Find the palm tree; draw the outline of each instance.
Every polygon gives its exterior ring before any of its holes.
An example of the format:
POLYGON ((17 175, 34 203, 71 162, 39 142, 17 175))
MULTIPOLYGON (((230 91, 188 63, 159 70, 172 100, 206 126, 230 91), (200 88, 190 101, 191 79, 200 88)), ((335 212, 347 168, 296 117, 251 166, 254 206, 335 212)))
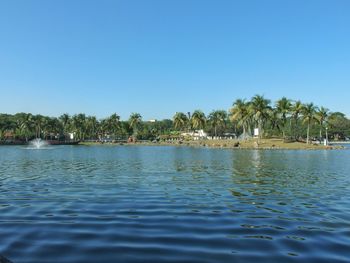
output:
POLYGON ((17 129, 16 129, 20 136, 23 138, 24 135, 26 141, 28 141, 30 136, 32 136, 33 128, 34 127, 33 120, 33 116, 32 114, 20 113, 21 114, 16 114, 17 123, 16 124, 17 129))
POLYGON ((276 109, 277 111, 280 115, 282 127, 283 138, 285 138, 285 127, 287 122, 287 118, 291 110, 292 104, 290 100, 285 97, 282 97, 281 99, 276 102, 276 109))
POLYGON ((63 133, 67 133, 68 132, 68 128, 71 120, 69 114, 65 113, 66 114, 62 114, 59 118, 60 121, 62 125, 63 129, 63 133))
POLYGON ((309 103, 304 105, 302 113, 303 115, 303 122, 306 123, 307 123, 307 144, 309 144, 309 140, 310 128, 312 121, 315 120, 315 113, 317 109, 317 108, 313 103, 309 103))
POLYGON ((41 129, 43 136, 44 139, 47 139, 49 136, 51 140, 52 138, 52 136, 57 136, 55 135, 59 134, 62 129, 62 125, 58 119, 54 117, 50 117, 44 116, 42 118, 42 124, 41 129))
POLYGON ((252 115, 258 126, 259 132, 259 134, 258 139, 262 138, 264 122, 268 119, 271 109, 270 104, 270 100, 264 98, 264 96, 259 95, 255 95, 252 99, 249 106, 249 110, 252 114, 252 115))
POLYGON ((322 138, 322 133, 323 125, 326 123, 329 116, 329 110, 327 108, 321 107, 316 113, 316 118, 318 121, 320 125, 319 137, 321 141, 322 138))
POLYGON ((191 118, 191 123, 192 127, 194 130, 199 129, 203 129, 205 125, 206 121, 206 119, 205 115, 202 111, 198 110, 195 110, 192 115, 191 118))
POLYGON ((108 124, 107 119, 102 119, 100 122, 98 130, 99 135, 102 137, 104 137, 108 131, 108 124))
POLYGON ((82 113, 75 115, 72 118, 72 122, 73 128, 77 135, 77 138, 80 140, 84 140, 85 136, 86 126, 86 115, 82 113))
POLYGON ((300 118, 300 114, 302 114, 303 110, 303 105, 301 101, 299 100, 292 105, 291 110, 291 116, 293 120, 294 118, 294 137, 297 138, 296 129, 297 131, 299 116, 300 118))
POLYGON ((129 125, 133 130, 133 136, 136 137, 137 135, 138 130, 138 126, 139 126, 142 120, 142 116, 138 113, 132 113, 129 118, 129 125))
POLYGON ((94 116, 88 116, 86 119, 86 129, 88 136, 88 138, 92 138, 95 139, 97 138, 97 134, 99 125, 99 123, 96 117, 94 116))
POLYGON ((107 119, 107 123, 109 131, 115 137, 120 127, 120 116, 115 113, 114 113, 107 119))
POLYGON ((43 128, 44 124, 45 126, 45 121, 46 121, 44 116, 40 115, 36 115, 32 116, 33 123, 35 128, 35 137, 40 139, 41 135, 43 128))
POLYGON ((246 134, 246 130, 249 128, 250 118, 249 106, 249 102, 245 102, 245 100, 239 99, 238 99, 233 103, 233 107, 228 111, 230 112, 229 116, 231 121, 233 122, 237 122, 238 126, 242 127, 244 136, 246 134))
POLYGON ((176 113, 173 118, 173 121, 175 129, 180 129, 180 130, 186 127, 188 123, 189 119, 188 119, 187 115, 181 112, 176 112, 176 113))
POLYGON ((227 115, 226 111, 222 110, 215 110, 210 113, 208 117, 209 121, 209 122, 214 129, 215 138, 217 135, 217 128, 224 128, 226 125, 227 115))
POLYGON ((272 109, 269 117, 270 125, 272 131, 277 130, 278 130, 279 133, 281 130, 281 121, 282 123, 279 112, 278 113, 277 109, 272 109))
POLYGON ((53 131, 53 123, 52 118, 45 116, 41 116, 40 120, 38 122, 38 128, 37 128, 39 136, 37 136, 37 138, 42 137, 40 136, 42 133, 42 136, 45 140, 46 139, 48 134, 53 131))

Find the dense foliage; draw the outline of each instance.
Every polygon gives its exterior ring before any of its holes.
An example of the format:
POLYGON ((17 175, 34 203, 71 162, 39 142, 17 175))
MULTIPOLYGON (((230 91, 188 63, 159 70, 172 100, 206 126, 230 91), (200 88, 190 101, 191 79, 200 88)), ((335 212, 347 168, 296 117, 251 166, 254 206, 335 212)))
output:
POLYGON ((132 113, 128 121, 122 121, 116 113, 104 119, 99 120, 94 116, 87 116, 82 113, 71 116, 65 113, 57 118, 27 113, 7 114, 0 114, 0 140, 23 140, 27 141, 34 138, 55 139, 61 139, 66 138, 68 134, 74 134, 74 138, 80 140, 112 140, 125 139, 131 136, 138 139, 154 139, 161 135, 171 135, 176 136, 183 132, 189 132, 203 128, 210 136, 243 135, 251 136, 254 128, 259 128, 261 137, 279 137, 293 139, 304 139, 308 142, 313 138, 323 139, 327 131, 328 138, 342 140, 350 135, 350 121, 343 113, 337 112, 333 113, 323 107, 317 107, 312 103, 304 104, 299 101, 292 101, 284 97, 279 100, 273 105, 270 100, 266 99, 262 96, 256 95, 249 102, 238 98, 229 110, 214 110, 206 116, 201 110, 196 110, 192 114, 179 112, 175 114, 172 120, 167 119, 159 121, 143 121, 140 113, 132 113))

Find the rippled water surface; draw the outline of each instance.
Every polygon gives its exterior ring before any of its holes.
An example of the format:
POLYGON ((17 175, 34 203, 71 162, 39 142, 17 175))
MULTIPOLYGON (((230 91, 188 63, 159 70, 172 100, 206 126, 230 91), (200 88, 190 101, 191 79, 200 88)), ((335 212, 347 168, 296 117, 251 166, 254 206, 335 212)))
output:
POLYGON ((0 147, 0 253, 15 262, 176 262, 250 262, 254 260, 261 262, 350 262, 350 150, 328 151, 279 151, 231 150, 176 147, 145 147, 121 146, 111 147, 59 146, 42 150, 14 147, 0 147))

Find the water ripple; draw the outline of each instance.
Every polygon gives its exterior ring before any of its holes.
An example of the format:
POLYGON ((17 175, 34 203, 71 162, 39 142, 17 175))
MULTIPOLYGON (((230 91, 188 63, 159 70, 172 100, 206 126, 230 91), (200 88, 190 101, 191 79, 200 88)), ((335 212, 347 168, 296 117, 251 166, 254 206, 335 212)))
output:
POLYGON ((19 147, 0 147, 0 252, 15 262, 141 262, 149 261, 166 262, 250 262, 256 260, 264 262, 348 262, 350 255, 350 179, 348 175, 350 164, 346 161, 350 156, 349 151, 239 151, 174 147, 77 147, 63 146, 47 151, 33 151, 19 147))

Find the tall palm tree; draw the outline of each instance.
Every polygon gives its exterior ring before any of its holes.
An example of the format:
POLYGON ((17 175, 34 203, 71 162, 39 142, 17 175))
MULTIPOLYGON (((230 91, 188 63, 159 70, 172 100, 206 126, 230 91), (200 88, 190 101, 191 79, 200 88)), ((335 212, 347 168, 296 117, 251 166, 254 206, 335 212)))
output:
POLYGON ((142 116, 138 113, 132 113, 129 118, 129 126, 132 128, 133 132, 133 136, 135 137, 137 136, 138 128, 141 123, 142 119, 142 116))
POLYGON ((276 102, 276 109, 280 116, 281 120, 282 127, 283 139, 285 136, 285 127, 287 122, 287 118, 291 110, 292 105, 291 100, 287 99, 286 97, 282 97, 281 99, 276 102))
POLYGON ((316 118, 318 121, 320 125, 319 137, 321 141, 322 137, 322 132, 323 126, 326 122, 327 124, 327 120, 329 116, 329 114, 330 114, 328 109, 324 107, 321 107, 316 113, 316 118))
POLYGON ((199 129, 203 129, 206 123, 206 119, 205 115, 202 111, 198 110, 195 110, 192 115, 191 118, 191 123, 192 127, 194 130, 199 129))
POLYGON ((25 137, 25 140, 28 141, 31 136, 34 129, 33 116, 32 114, 20 113, 21 114, 16 114, 17 120, 16 127, 17 132, 22 138, 25 137))
POLYGON ((298 100, 292 105, 291 110, 291 117, 294 121, 294 137, 297 138, 297 131, 296 133, 298 126, 298 122, 299 118, 303 111, 304 106, 300 100, 298 100))
POLYGON ((33 116, 32 117, 33 122, 35 129, 35 137, 40 139, 41 135, 43 128, 44 124, 45 126, 46 118, 44 116, 40 115, 35 115, 33 116))
POLYGON ((111 115, 107 120, 109 131, 114 137, 115 137, 120 127, 120 116, 115 113, 111 115))
POLYGON ((71 120, 69 114, 65 113, 60 116, 59 117, 59 121, 61 122, 63 129, 63 133, 68 133, 68 128, 71 120))
POLYGON ((92 139, 92 138, 95 139, 98 137, 97 134, 99 126, 99 123, 96 117, 94 116, 88 116, 86 119, 86 130, 89 138, 92 139))
POLYGON ((80 140, 84 140, 85 136, 86 126, 86 115, 82 113, 75 115, 72 118, 72 124, 73 128, 77 135, 77 138, 80 140))
POLYGON ((62 129, 62 125, 58 119, 54 117, 50 117, 44 116, 42 118, 42 122, 41 131, 43 135, 43 138, 46 139, 49 137, 52 139, 52 136, 57 136, 55 135, 59 134, 62 129))
POLYGON ((52 118, 45 116, 41 116, 40 120, 38 123, 38 130, 39 136, 37 136, 37 138, 41 138, 41 134, 44 139, 46 139, 49 133, 52 133, 53 129, 53 118, 52 118))
POLYGON ((307 144, 309 144, 310 127, 312 123, 315 119, 315 113, 317 109, 317 108, 313 103, 309 103, 304 105, 302 113, 303 115, 303 122, 306 123, 307 123, 307 144))
POLYGON ((265 122, 268 118, 271 110, 270 104, 270 100, 264 98, 264 96, 259 95, 255 95, 252 99, 249 106, 249 109, 252 114, 252 115, 258 126, 259 132, 259 134, 258 138, 260 139, 262 138, 263 130, 262 131, 265 122))
POLYGON ((249 108, 249 102, 244 102, 246 101, 242 99, 238 99, 233 103, 233 107, 228 111, 230 112, 229 116, 231 121, 233 122, 237 122, 238 126, 242 127, 243 131, 243 135, 245 135, 247 130, 249 126, 250 119, 249 108))
POLYGON ((106 134, 107 132, 108 134, 108 124, 107 119, 102 119, 100 122, 98 129, 98 132, 100 136, 104 137, 106 134))
POLYGON ((275 108, 271 110, 269 118, 270 124, 272 131, 278 130, 276 131, 280 132, 281 130, 281 125, 282 127, 280 115, 276 108, 275 108))
POLYGON ((217 135, 217 128, 224 128, 226 125, 227 115, 226 111, 222 110, 215 110, 210 113, 208 117, 209 121, 209 122, 214 129, 215 138, 217 135))
POLYGON ((180 130, 186 127, 188 123, 189 119, 188 119, 187 115, 181 112, 176 112, 176 113, 173 118, 173 121, 175 129, 180 129, 180 130))

